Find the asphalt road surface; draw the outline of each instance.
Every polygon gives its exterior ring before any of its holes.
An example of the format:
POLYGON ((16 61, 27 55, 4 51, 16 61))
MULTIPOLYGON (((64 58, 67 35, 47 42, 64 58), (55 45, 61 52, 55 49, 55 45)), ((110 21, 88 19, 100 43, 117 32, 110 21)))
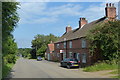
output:
POLYGON ((55 62, 45 61, 47 60, 39 61, 31 59, 27 59, 21 58, 19 59, 18 59, 16 63, 11 71, 11 72, 8 76, 8 78, 94 78, 92 77, 97 78, 101 76, 96 76, 92 74, 88 74, 87 72, 87 74, 80 69, 76 68, 78 69, 69 69, 61 67, 60 68, 60 64, 55 62))

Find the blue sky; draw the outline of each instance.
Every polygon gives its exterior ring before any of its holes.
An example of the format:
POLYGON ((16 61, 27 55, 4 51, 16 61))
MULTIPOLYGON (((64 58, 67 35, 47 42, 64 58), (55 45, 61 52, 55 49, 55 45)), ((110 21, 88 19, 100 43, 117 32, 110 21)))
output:
POLYGON ((20 22, 19 20, 18 26, 13 33, 15 39, 17 43, 19 48, 27 48, 31 47, 31 42, 34 38, 34 36, 38 34, 42 34, 47 35, 51 33, 57 36, 61 36, 65 31, 65 27, 68 25, 70 25, 73 29, 77 28, 79 24, 78 24, 80 16, 81 17, 85 17, 88 21, 89 22, 93 21, 102 17, 105 16, 105 3, 103 2, 22 2, 19 10, 18 11, 20 18, 20 22))

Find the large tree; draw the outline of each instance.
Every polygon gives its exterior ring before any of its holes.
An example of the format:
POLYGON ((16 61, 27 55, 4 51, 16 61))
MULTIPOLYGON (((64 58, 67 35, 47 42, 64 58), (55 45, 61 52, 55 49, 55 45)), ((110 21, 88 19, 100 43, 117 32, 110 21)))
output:
MULTIPOLYGON (((17 2, 3 2, 2 5, 2 42, 3 48, 2 46, 3 50, 3 53, 4 55, 9 53, 6 51, 11 47, 9 47, 4 46, 8 44, 7 43, 11 36, 11 38, 13 38, 13 37, 12 33, 17 25, 18 21, 19 21, 19 17, 17 11, 19 3, 17 2)), ((14 40, 14 39, 11 40, 15 41, 14 40)))
POLYGON ((90 30, 90 31, 87 36, 88 41, 89 39, 90 45, 90 51, 92 54, 93 55, 97 54, 101 54, 101 55, 104 61, 105 60, 118 60, 119 52, 120 54, 118 46, 120 46, 120 43, 118 42, 120 39, 120 37, 117 36, 120 36, 120 21, 109 21, 107 22, 96 25, 96 27, 94 29, 90 30), (96 51, 97 49, 97 53, 96 51))
POLYGON ((6 66, 8 65, 6 64, 10 63, 14 63, 16 62, 16 58, 17 48, 18 50, 17 45, 12 34, 12 33, 16 27, 19 20, 19 17, 17 11, 19 3, 17 2, 2 2, 2 51, 3 55, 2 59, 3 57, 3 62, 2 67, 3 65, 2 69, 3 67, 2 74, 3 72, 3 77, 5 77, 9 71, 5 72, 4 71, 4 70, 10 68, 6 66))
POLYGON ((38 35, 40 34, 36 35, 34 38, 36 39, 32 40, 32 48, 33 46, 36 50, 36 54, 42 56, 44 56, 45 50, 46 52, 47 44, 49 44, 51 42, 56 42, 54 41, 58 40, 59 37, 56 36, 52 34, 46 35, 38 35))

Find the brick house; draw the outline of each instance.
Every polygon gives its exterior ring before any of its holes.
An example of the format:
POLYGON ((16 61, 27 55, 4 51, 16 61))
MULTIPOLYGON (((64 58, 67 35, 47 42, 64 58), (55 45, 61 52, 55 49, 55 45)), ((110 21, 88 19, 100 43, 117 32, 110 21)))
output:
POLYGON ((54 60, 54 43, 51 43, 47 45, 47 48, 45 54, 45 59, 50 60, 54 60))
POLYGON ((91 56, 89 50, 88 45, 89 47, 89 41, 86 40, 86 35, 88 31, 89 33, 89 30, 95 27, 95 25, 102 23, 109 20, 114 20, 116 17, 116 7, 115 9, 114 4, 109 3, 109 5, 107 2, 105 10, 105 16, 99 19, 89 23, 87 21, 85 18, 80 18, 79 22, 79 26, 76 30, 75 28, 73 31, 71 26, 67 26, 66 28, 66 32, 62 35, 58 41, 54 43, 54 55, 55 53, 54 57, 60 61, 64 59, 65 58, 74 58, 78 59, 81 63, 82 67, 90 65, 98 60, 102 59, 101 58, 99 53, 98 55, 97 52, 95 55, 91 56))

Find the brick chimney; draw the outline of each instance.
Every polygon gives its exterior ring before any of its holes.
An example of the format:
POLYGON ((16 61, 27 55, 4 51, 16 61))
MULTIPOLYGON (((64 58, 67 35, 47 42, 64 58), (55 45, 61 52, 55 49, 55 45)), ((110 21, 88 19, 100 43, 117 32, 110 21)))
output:
POLYGON ((82 28, 86 23, 87 25, 87 20, 84 18, 80 18, 79 24, 79 28, 82 28))
POLYGON ((66 33, 67 33, 72 30, 72 28, 69 24, 66 28, 66 33))
POLYGON ((110 3, 106 3, 105 13, 107 18, 110 19, 115 19, 116 17, 116 7, 114 7, 114 4, 110 3))

